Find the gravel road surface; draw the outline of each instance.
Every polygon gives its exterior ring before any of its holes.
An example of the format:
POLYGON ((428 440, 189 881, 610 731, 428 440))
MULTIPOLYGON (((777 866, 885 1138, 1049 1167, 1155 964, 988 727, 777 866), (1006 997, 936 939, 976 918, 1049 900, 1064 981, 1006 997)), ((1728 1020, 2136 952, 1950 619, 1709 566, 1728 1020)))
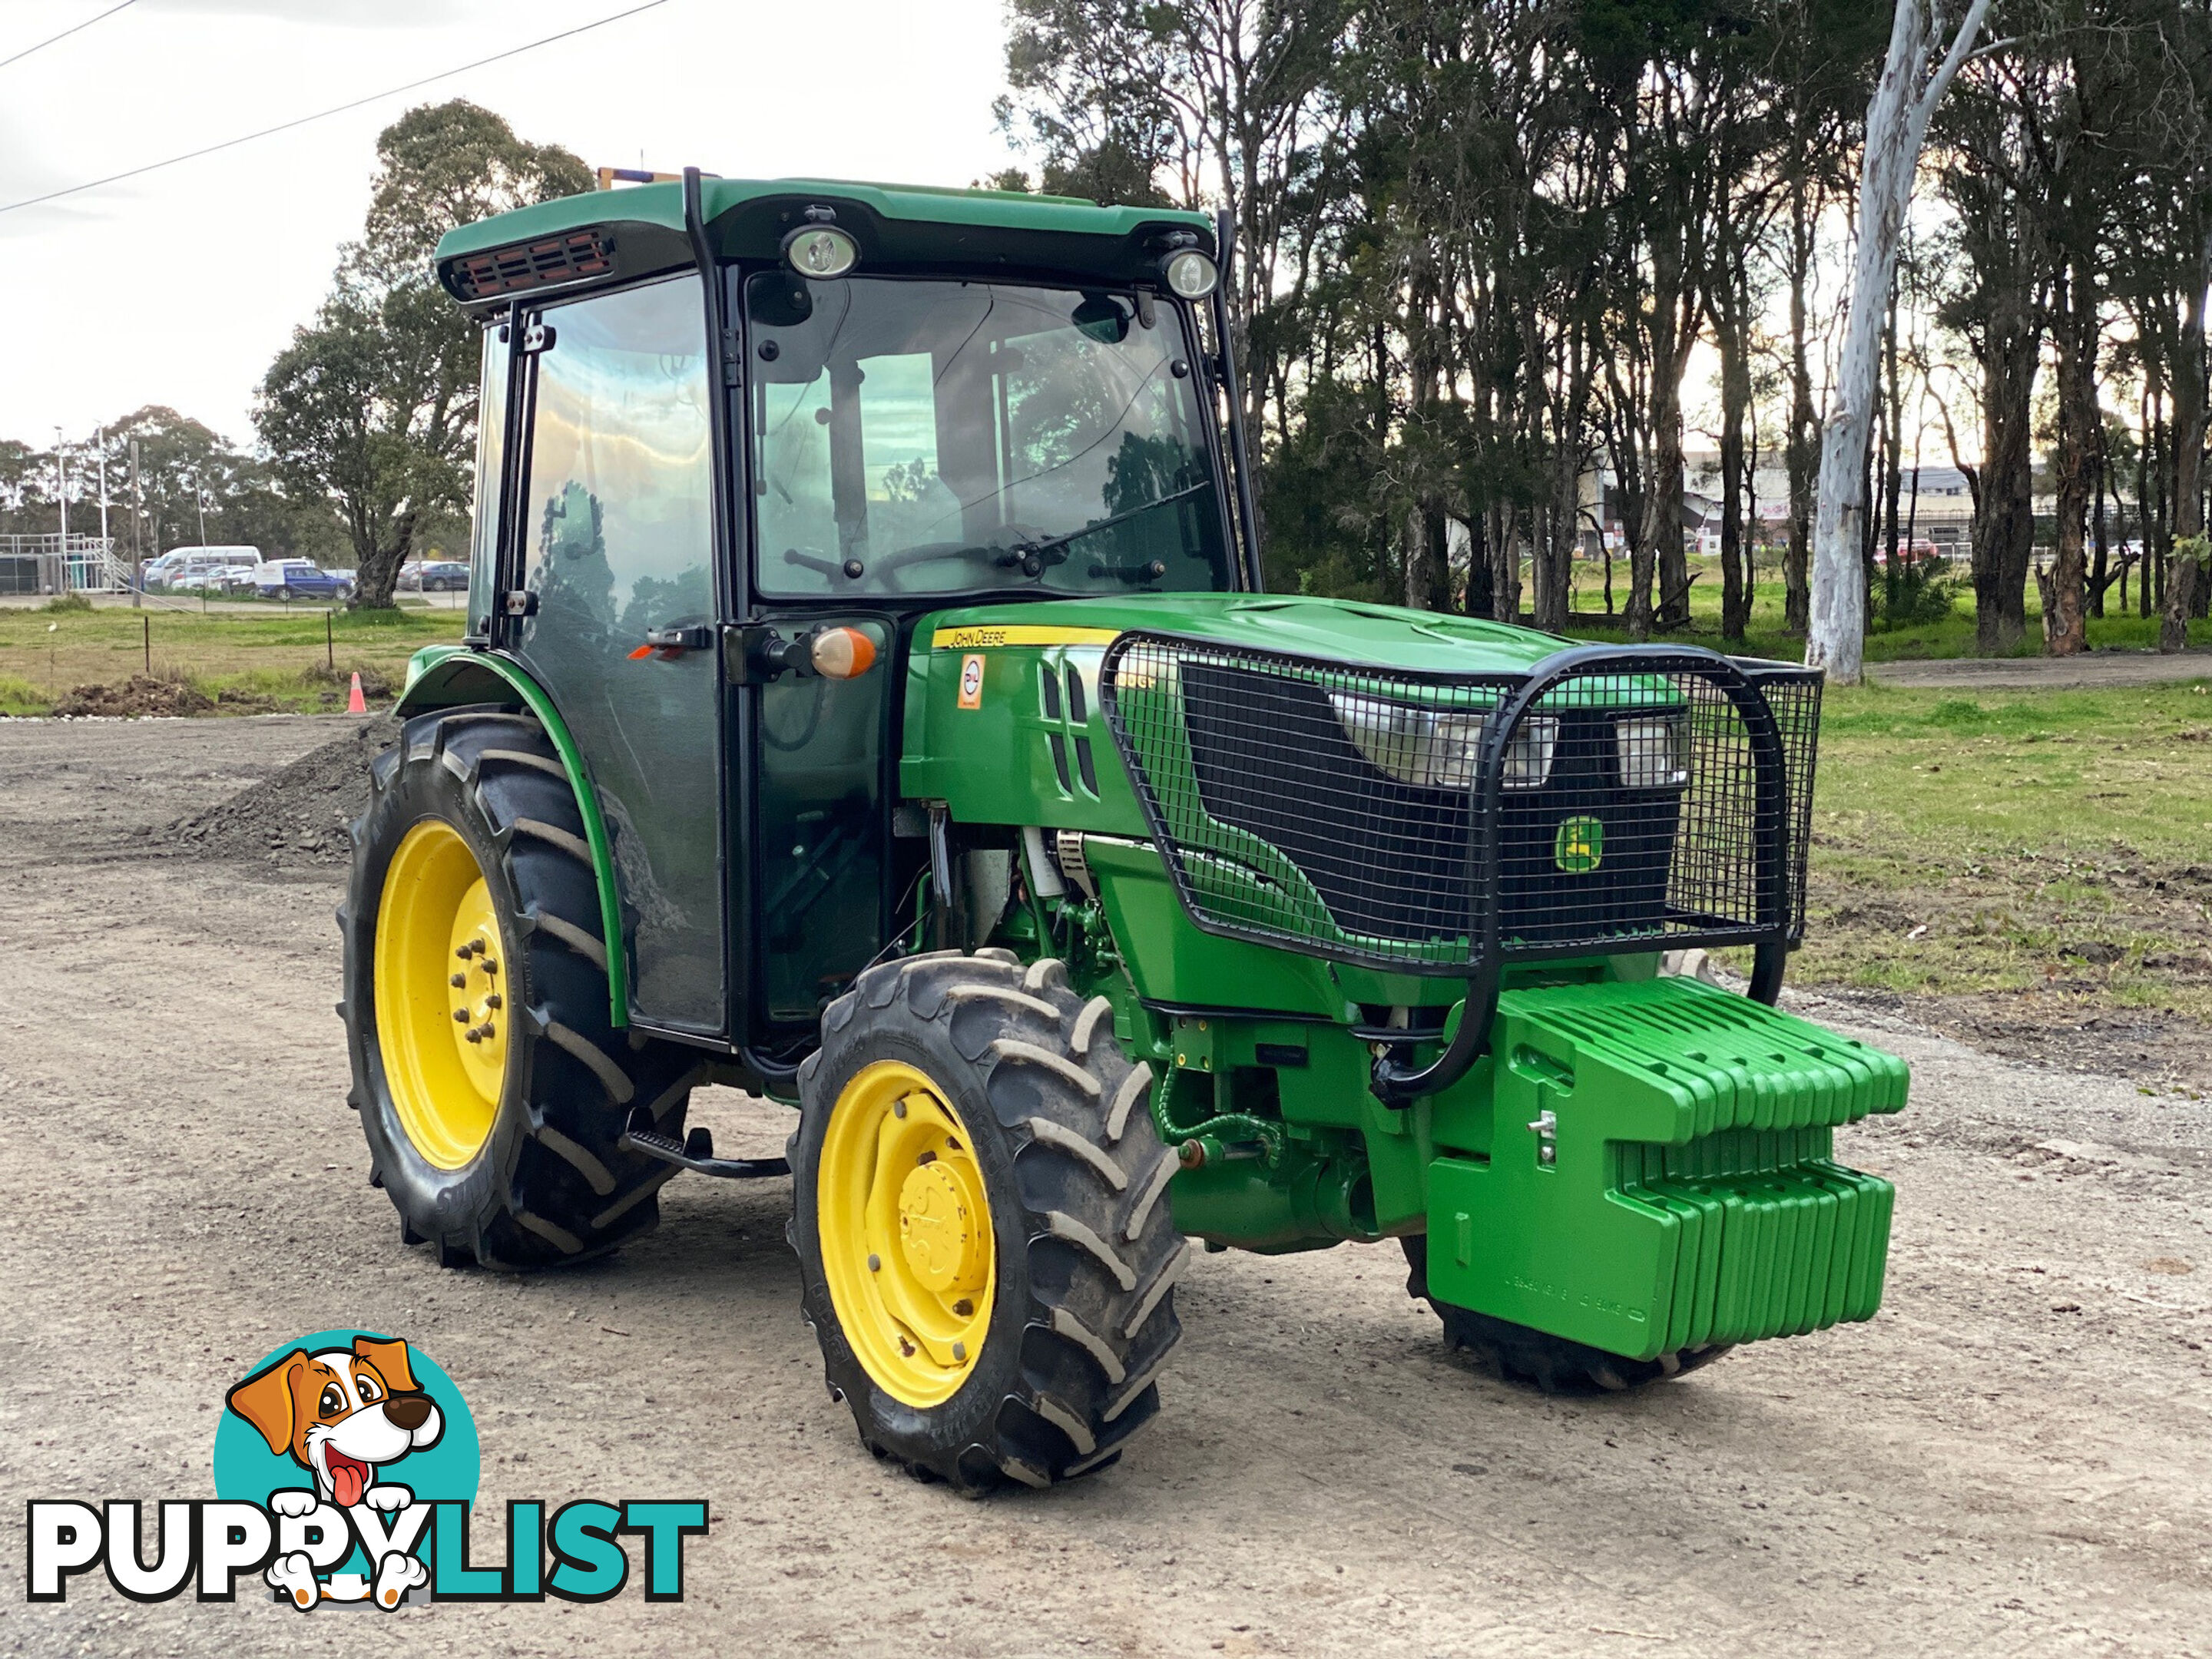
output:
MULTIPOLYGON (((331 862, 178 852, 170 830, 345 730, 343 721, 279 718, 191 722, 0 722, 5 1034, 0 1037, 0 1160, 13 1195, 0 1220, 0 1553, 21 1564, 26 1498, 208 1495, 210 1442, 225 1391, 264 1351, 306 1330, 351 1324, 404 1334, 466 1391, 484 1442, 479 1551, 494 1552, 507 1498, 707 1497, 714 1528, 689 1550, 688 1600, 294 1613, 244 1589, 236 1605, 130 1604, 96 1578, 0 1621, 0 1652, 236 1656, 261 1653, 1111 1655, 2203 1653, 2212 1609, 2212 1105, 1986 1057, 1902 1024, 1855 1028, 1913 1061, 1915 1106, 1846 1135, 1843 1156, 1899 1183, 1888 1302, 1871 1324, 1745 1349, 1687 1379, 1626 1398, 1552 1399, 1499 1386, 1447 1352, 1391 1247, 1288 1258, 1200 1255, 1178 1294, 1187 1334, 1158 1421, 1117 1468, 1062 1491, 966 1503, 872 1463, 824 1388, 783 1236, 788 1184, 677 1181, 658 1232, 603 1265, 527 1279, 442 1270, 399 1238, 346 1105, 331 862)), ((716 1091, 696 1110, 729 1153, 773 1153, 786 1131, 782 1109, 716 1091)))
POLYGON ((2065 658, 1942 659, 1916 662, 1899 661, 1868 665, 1868 676, 1875 684, 1885 687, 1955 689, 1964 691, 2027 689, 2064 690, 2171 683, 2212 678, 2212 651, 2197 648, 2173 654, 2131 651, 2094 652, 2065 658))

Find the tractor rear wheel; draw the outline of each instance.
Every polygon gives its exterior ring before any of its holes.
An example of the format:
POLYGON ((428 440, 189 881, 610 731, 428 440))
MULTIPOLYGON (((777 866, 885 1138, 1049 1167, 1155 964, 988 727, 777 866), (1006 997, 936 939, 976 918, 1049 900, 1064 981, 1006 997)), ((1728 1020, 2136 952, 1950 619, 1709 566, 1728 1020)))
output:
POLYGON ((627 1113, 648 1105, 664 1133, 679 1129, 696 1074, 696 1056, 612 1028, 598 888, 574 793, 553 744, 528 714, 472 706, 417 716, 373 766, 371 805, 352 828, 354 859, 347 902, 341 912, 352 1091, 371 1152, 371 1178, 398 1209, 404 1243, 432 1244, 442 1263, 526 1270, 589 1258, 646 1231, 658 1219, 656 1190, 676 1168, 620 1148, 627 1113))
POLYGON ((1173 1227, 1165 1189, 1178 1164, 1158 1137, 1149 1109, 1150 1067, 1129 1065, 1114 1040, 1110 1004, 1074 995, 1057 960, 1023 966, 1009 951, 940 952, 872 967, 824 1013, 823 1048, 799 1069, 803 1115, 790 1147, 795 1202, 790 1237, 800 1260, 804 1310, 821 1343, 830 1390, 848 1403, 870 1450, 972 1495, 1011 1480, 1040 1488, 1109 1465, 1159 1405, 1156 1379, 1180 1334, 1171 1293, 1188 1249, 1173 1227))
POLYGON ((1408 1295, 1428 1302, 1441 1320, 1449 1345, 1471 1352, 1483 1369, 1503 1382, 1534 1386, 1545 1393, 1624 1391, 1686 1373, 1710 1363, 1729 1351, 1729 1345, 1716 1345, 1638 1361, 1438 1300, 1430 1294, 1426 1277, 1427 1237, 1413 1237, 1401 1240, 1409 1263, 1408 1295))

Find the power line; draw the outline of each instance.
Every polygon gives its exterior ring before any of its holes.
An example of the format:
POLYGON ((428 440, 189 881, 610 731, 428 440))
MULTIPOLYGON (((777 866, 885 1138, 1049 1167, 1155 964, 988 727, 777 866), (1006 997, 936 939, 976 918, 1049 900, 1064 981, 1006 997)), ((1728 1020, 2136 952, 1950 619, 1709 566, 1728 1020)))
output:
POLYGON ((0 215, 37 205, 137 177, 292 130, 392 97, 615 23, 667 3, 669 0, 647 0, 625 10, 402 85, 369 94, 320 112, 137 167, 0 206, 0 215))
POLYGON ((0 59, 0 69, 3 69, 94 24, 136 3, 136 0, 122 0, 119 3, 77 25, 64 30, 4 59, 0 59))

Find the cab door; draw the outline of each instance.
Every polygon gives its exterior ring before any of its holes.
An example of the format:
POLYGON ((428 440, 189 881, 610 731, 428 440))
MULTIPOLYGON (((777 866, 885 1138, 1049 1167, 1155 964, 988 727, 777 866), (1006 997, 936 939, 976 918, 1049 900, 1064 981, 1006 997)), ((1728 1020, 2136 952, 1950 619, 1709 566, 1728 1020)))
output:
POLYGON ((576 742, 609 830, 629 933, 632 1023, 678 1035, 720 1038, 726 1029, 721 707, 713 525, 714 477, 708 335, 700 279, 689 274, 526 313, 521 349, 529 375, 520 489, 507 557, 515 579, 501 607, 497 638, 547 690, 576 742))

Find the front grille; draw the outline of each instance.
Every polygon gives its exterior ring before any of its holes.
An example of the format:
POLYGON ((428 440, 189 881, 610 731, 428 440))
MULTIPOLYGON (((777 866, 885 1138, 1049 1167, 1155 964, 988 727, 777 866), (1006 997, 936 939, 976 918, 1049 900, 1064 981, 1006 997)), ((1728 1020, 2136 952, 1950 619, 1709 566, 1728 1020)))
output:
POLYGON ((1188 911, 1207 930, 1411 972, 1462 973, 1492 953, 1508 957, 1795 937, 1800 916, 1820 677, 1782 665, 1736 665, 1708 652, 1571 650, 1522 676, 1420 676, 1138 633, 1109 648, 1100 680, 1106 711, 1152 828, 1188 911))
POLYGON ((450 269, 451 279, 459 297, 466 301, 604 274, 611 269, 612 243, 596 231, 586 229, 456 258, 450 269))

